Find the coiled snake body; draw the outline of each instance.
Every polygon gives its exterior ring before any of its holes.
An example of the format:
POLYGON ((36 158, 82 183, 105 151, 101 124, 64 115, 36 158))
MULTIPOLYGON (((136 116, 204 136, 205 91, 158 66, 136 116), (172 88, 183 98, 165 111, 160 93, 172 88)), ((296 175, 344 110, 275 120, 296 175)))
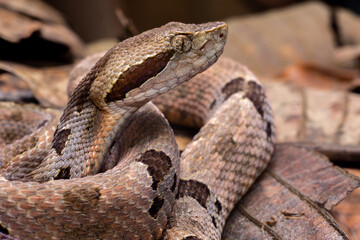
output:
POLYGON ((14 130, 12 121, 26 119, 21 114, 31 113, 35 116, 31 120, 35 132, 30 134, 25 129, 22 133, 25 137, 6 142, 0 153, 0 223, 0 232, 25 239, 220 239, 225 220, 233 207, 267 165, 273 150, 274 130, 270 108, 263 90, 256 78, 245 67, 224 58, 213 66, 211 70, 192 78, 212 65, 222 53, 227 34, 227 24, 217 22, 197 25, 193 24, 170 23, 121 42, 104 55, 86 75, 75 89, 61 117, 57 128, 53 127, 57 114, 49 110, 43 113, 31 107, 19 109, 15 104, 2 104, 4 127, 14 130), (154 100, 170 119, 174 118, 181 124, 188 122, 194 126, 204 125, 191 143, 181 155, 181 164, 173 133, 165 119, 153 104, 146 102, 191 78, 188 82, 154 100), (44 114, 45 120, 37 119, 44 114))

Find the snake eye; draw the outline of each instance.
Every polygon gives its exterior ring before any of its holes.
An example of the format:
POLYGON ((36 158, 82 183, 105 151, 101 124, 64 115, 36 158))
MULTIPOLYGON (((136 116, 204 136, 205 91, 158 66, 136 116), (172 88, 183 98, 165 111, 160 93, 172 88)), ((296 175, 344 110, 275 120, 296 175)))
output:
POLYGON ((171 45, 175 51, 182 53, 182 52, 186 52, 190 51, 191 47, 191 40, 188 36, 184 35, 175 35, 171 40, 171 45))

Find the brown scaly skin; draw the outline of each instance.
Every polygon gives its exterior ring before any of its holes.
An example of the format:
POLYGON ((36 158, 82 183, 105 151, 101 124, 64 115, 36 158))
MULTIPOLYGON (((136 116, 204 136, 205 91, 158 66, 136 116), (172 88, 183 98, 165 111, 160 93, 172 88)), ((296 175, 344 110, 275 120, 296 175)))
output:
MULTIPOLYGON (((221 57, 212 67, 185 83, 153 100, 169 120, 175 124, 196 127, 204 126, 192 143, 188 145, 181 157, 180 186, 175 207, 164 239, 220 239, 222 229, 226 218, 236 202, 243 196, 256 178, 266 166, 273 151, 273 146, 275 131, 271 110, 263 88, 256 78, 248 69, 229 59, 221 57)), ((79 78, 80 71, 86 72, 86 65, 91 65, 91 61, 96 61, 96 54, 81 62, 70 77, 74 81, 79 78)), ((102 55, 98 54, 97 59, 102 55)))
POLYGON ((171 129, 158 111, 151 106, 146 105, 131 118, 131 122, 116 140, 114 147, 120 145, 119 153, 112 151, 108 158, 120 159, 119 163, 113 168, 103 173, 81 178, 53 180, 43 183, 0 180, 0 216, 1 230, 5 229, 12 236, 22 239, 159 239, 167 223, 175 198, 176 184, 174 184, 174 176, 178 168, 178 153, 171 129), (158 169, 156 176, 149 171, 152 167, 158 169), (151 162, 147 161, 157 157, 157 161, 151 162), (154 186, 154 180, 158 180, 158 184, 154 186), (163 165, 167 167, 158 168, 163 165))
POLYGON ((223 50, 227 34, 227 26, 219 21, 200 25, 191 24, 171 23, 136 36, 116 45, 93 67, 74 91, 56 129, 50 153, 38 167, 27 176, 27 182, 13 180, 23 175, 22 169, 7 168, 3 170, 8 178, 0 177, 0 217, 1 231, 15 237, 29 239, 42 239, 46 238, 61 239, 157 239, 161 237, 169 218, 177 191, 179 162, 177 149, 171 129, 158 111, 150 106, 135 112, 143 105, 151 99, 185 81, 207 68, 216 61, 223 50), (120 150, 114 147, 119 144, 120 150), (141 132, 135 134, 135 129, 141 132))
POLYGON ((262 86, 254 75, 244 67, 229 59, 221 58, 210 69, 171 91, 154 100, 158 107, 165 113, 166 117, 178 124, 186 124, 192 126, 202 126, 200 131, 182 153, 180 163, 180 181, 177 199, 164 239, 220 239, 226 219, 232 209, 268 164, 272 155, 275 132, 271 109, 262 86))
MULTIPOLYGON (((106 238, 123 239, 208 239, 219 239, 227 216, 233 207, 265 167, 273 151, 274 129, 270 108, 261 85, 249 71, 233 61, 223 59, 212 68, 197 76, 180 88, 175 89, 156 101, 168 116, 188 122, 195 126, 205 125, 182 155, 180 174, 177 149, 171 145, 165 145, 173 136, 166 123, 150 105, 142 108, 131 117, 127 126, 115 142, 109 153, 104 158, 108 160, 101 168, 104 173, 78 179, 49 181, 45 183, 28 183, 29 190, 48 186, 38 194, 21 199, 23 192, 19 181, 0 182, 0 188, 4 184, 9 195, 18 197, 16 204, 11 198, 4 203, 17 209, 16 213, 24 217, 24 203, 31 205, 34 198, 39 201, 36 206, 27 206, 29 210, 40 206, 49 208, 49 204, 56 207, 45 216, 37 212, 38 217, 47 228, 40 231, 30 234, 31 226, 29 219, 35 212, 25 213, 25 225, 30 227, 23 235, 16 235, 19 225, 3 212, 5 205, 0 205, 0 223, 12 223, 6 226, 15 236, 59 238, 88 239, 106 238), (61 215, 64 211, 68 212, 66 216, 61 215), (117 164, 118 156, 121 160, 117 164), (175 207, 171 207, 175 200, 175 207), (163 232, 166 224, 168 228, 163 232), (52 234, 47 229, 52 229, 52 234)), ((9 197, 0 195, 0 204, 9 197)), ((117 96, 111 95, 110 100, 117 96)))
POLYGON ((12 172, 18 172, 17 177, 21 178, 25 177, 48 155, 56 125, 60 118, 61 112, 54 109, 46 109, 32 104, 20 105, 10 102, 0 102, 0 175, 3 175, 7 178, 12 178, 12 172), (6 171, 10 169, 12 171, 6 171))

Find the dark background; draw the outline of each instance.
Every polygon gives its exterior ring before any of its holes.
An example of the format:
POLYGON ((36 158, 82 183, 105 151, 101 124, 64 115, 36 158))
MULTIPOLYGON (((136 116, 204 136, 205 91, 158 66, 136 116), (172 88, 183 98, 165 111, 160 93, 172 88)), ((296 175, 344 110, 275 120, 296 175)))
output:
MULTIPOLYGON (((239 0, 180 0, 176 1, 168 0, 73 0, 45 0, 50 4, 62 12, 70 25, 80 36, 86 42, 90 42, 102 38, 123 38, 122 28, 115 13, 116 8, 120 8, 129 19, 132 20, 139 32, 162 25, 170 21, 179 21, 189 23, 193 22, 197 23, 224 19, 229 17, 249 14, 305 1, 293 0, 257 0, 253 1, 239 0)), ((326 2, 332 5, 340 5, 348 8, 360 14, 360 0, 327 0, 326 2)))

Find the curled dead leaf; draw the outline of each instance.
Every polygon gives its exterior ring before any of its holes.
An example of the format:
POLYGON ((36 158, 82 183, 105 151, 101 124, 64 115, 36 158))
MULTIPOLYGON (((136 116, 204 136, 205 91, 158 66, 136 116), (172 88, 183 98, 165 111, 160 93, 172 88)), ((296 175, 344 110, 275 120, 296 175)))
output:
POLYGON ((1 100, 23 102, 39 102, 42 106, 47 107, 62 108, 66 105, 68 98, 66 93, 66 89, 68 78, 68 73, 72 66, 48 67, 39 69, 19 64, 0 61, 0 94, 1 100))
POLYGON ((65 22, 58 13, 43 2, 36 0, 16 0, 10 1, 0 0, 0 47, 2 50, 1 55, 1 59, 22 60, 72 61, 75 58, 82 56, 84 50, 84 46, 78 36, 67 27, 64 23, 65 22), (31 2, 35 4, 25 10, 25 2, 31 2), (39 8, 38 11, 34 9, 39 8), (54 13, 51 17, 51 13, 54 13))

